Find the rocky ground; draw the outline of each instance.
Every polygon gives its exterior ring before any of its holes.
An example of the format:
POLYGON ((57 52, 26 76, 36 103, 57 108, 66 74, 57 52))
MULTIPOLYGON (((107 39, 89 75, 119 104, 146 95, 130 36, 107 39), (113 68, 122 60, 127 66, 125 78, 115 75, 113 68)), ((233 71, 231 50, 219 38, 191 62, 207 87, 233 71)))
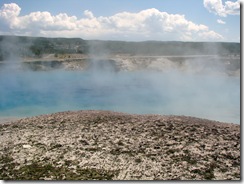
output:
POLYGON ((240 125, 227 123, 223 123, 191 117, 181 116, 139 115, 134 115, 104 111, 78 111, 76 112, 62 112, 49 115, 45 115, 17 120, 8 123, 0 124, 0 179, 7 180, 34 180, 38 179, 51 180, 90 180, 94 179, 103 180, 223 180, 240 180, 240 125))

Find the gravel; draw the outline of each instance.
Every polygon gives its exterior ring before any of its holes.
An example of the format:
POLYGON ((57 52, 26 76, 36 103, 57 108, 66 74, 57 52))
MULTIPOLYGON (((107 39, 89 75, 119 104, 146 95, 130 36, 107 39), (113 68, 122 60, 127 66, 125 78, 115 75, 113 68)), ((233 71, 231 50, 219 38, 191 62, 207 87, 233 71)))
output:
POLYGON ((207 120, 193 117, 181 116, 143 115, 137 115, 106 111, 69 111, 52 114, 31 117, 0 124, 0 179, 7 180, 91 180, 95 179, 100 180, 240 180, 240 125, 207 120))

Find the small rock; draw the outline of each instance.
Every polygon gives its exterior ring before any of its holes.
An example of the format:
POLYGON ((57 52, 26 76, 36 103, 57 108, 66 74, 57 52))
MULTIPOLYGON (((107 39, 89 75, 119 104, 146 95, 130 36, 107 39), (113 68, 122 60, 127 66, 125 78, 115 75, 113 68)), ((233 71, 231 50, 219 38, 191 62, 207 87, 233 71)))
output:
POLYGON ((32 148, 31 147, 31 145, 23 145, 23 148, 28 149, 32 148))

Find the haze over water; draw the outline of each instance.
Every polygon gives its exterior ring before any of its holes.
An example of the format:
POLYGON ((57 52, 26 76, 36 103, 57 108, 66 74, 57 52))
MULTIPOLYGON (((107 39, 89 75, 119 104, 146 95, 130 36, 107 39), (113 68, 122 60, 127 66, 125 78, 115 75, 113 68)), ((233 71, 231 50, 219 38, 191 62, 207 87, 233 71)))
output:
POLYGON ((174 70, 166 72, 152 72, 146 71, 124 72, 117 72, 93 70, 83 71, 66 71, 62 70, 42 71, 34 71, 15 70, 11 69, 0 70, 0 117, 23 117, 44 114, 48 114, 61 111, 74 110, 107 110, 131 113, 146 114, 179 115, 192 116, 225 122, 240 123, 240 78, 213 74, 207 75, 201 74, 185 73, 174 70))

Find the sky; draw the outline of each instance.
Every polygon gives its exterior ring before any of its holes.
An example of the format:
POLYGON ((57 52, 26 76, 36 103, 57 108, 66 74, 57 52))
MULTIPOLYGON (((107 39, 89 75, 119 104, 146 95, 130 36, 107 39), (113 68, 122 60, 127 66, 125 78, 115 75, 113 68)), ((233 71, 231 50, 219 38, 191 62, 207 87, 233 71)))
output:
POLYGON ((96 39, 101 40, 143 41, 152 40, 163 41, 208 41, 212 42, 216 41, 227 42, 240 42, 240 0, 149 0, 87 0, 42 0, 38 1, 34 0, 0 0, 0 35, 42 36, 45 37, 76 37, 88 40, 92 40, 96 39))

